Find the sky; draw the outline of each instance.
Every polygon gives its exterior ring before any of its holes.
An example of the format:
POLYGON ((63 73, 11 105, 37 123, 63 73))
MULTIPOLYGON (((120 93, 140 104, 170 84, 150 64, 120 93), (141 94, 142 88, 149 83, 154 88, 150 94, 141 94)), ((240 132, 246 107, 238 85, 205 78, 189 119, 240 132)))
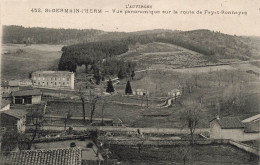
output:
POLYGON ((1 25, 21 25, 27 27, 38 27, 61 28, 94 29, 98 29, 108 31, 126 31, 124 32, 157 29, 188 30, 203 29, 207 29, 229 34, 256 36, 260 36, 260 0, 1 0, 1 25), (45 12, 45 9, 101 9, 103 13, 53 13, 45 12), (135 10, 142 11, 146 10, 155 11, 160 11, 160 14, 125 14, 125 10, 135 10), (205 14, 205 10, 219 12, 223 11, 228 12, 230 11, 243 12, 243 14, 205 14), (153 7, 149 9, 140 8, 132 9, 126 8, 127 5, 149 5, 153 7), (40 8, 42 12, 31 12, 31 8, 40 8), (122 13, 113 13, 112 9, 122 10, 122 13), (162 14, 162 11, 171 11, 171 14, 162 14), (179 14, 173 14, 173 10, 177 11, 179 14), (197 14, 198 9, 201 13, 197 14), (190 13, 194 11, 194 15, 190 13), (182 12, 180 11, 186 11, 186 13, 182 12))

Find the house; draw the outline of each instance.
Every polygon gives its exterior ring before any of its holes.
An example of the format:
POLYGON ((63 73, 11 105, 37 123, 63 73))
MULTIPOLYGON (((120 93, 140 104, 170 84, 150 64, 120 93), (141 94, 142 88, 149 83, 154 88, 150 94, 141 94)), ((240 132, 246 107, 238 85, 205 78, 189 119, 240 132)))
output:
POLYGON ((27 113, 26 110, 20 109, 10 109, 12 110, 5 111, 1 113, 1 127, 3 127, 7 129, 13 129, 18 131, 19 132, 25 132, 26 116, 27 113))
POLYGON ((24 90, 20 91, 12 92, 12 102, 15 104, 37 104, 41 102, 41 98, 42 92, 40 90, 36 89, 31 89, 27 90, 24 90))
POLYGON ((133 91, 133 95, 144 96, 148 95, 147 96, 149 95, 149 91, 144 89, 137 89, 133 91))
POLYGON ((12 92, 19 91, 19 83, 18 83, 11 81, 2 81, 1 84, 1 92, 3 96, 8 97, 12 92))
POLYGON ((72 148, 53 149, 49 149, 29 150, 24 150, 16 152, 11 152, 10 154, 3 156, 0 157, 0 162, 4 164, 25 165, 76 165, 81 165, 81 151, 82 149, 74 147, 72 148))
POLYGON ((168 96, 172 97, 173 95, 173 97, 178 96, 182 95, 181 94, 181 91, 178 89, 175 89, 171 90, 169 93, 168 91, 168 96))
POLYGON ((1 107, 0 112, 7 111, 5 110, 10 110, 10 101, 6 100, 1 100, 1 107))
POLYGON ((244 141, 255 140, 260 139, 259 124, 255 123, 248 123, 246 124, 241 122, 239 118, 235 117, 228 117, 218 118, 218 117, 210 121, 210 138, 213 139, 230 139, 238 141, 244 141))
POLYGON ((122 126, 123 124, 122 119, 121 121, 118 117, 117 119, 113 120, 112 125, 115 126, 122 126))
POLYGON ((32 75, 33 86, 37 87, 54 88, 61 89, 59 88, 70 89, 74 89, 74 74, 73 72, 65 71, 35 71, 37 72, 33 72, 32 75))

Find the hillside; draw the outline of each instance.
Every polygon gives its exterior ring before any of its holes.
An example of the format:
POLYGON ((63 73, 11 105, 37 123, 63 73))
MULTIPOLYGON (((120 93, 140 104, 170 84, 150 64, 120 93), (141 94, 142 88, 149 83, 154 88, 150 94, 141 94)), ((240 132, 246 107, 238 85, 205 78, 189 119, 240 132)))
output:
MULTIPOLYGON (((161 31, 159 30, 152 33, 141 32, 138 36, 136 32, 132 35, 115 40, 107 40, 85 43, 68 46, 63 47, 59 68, 61 70, 68 70, 75 71, 77 66, 81 66, 82 64, 89 65, 93 63, 99 63, 104 60, 108 61, 112 58, 116 58, 119 60, 125 60, 136 61, 138 69, 146 69, 152 65, 160 65, 159 68, 178 68, 199 66, 231 62, 243 61, 259 59, 260 55, 257 46, 260 42, 254 39, 237 36, 233 36, 207 30, 198 30, 182 32, 183 31, 161 31)), ((100 68, 102 71, 102 65, 100 64, 100 68)))
POLYGON ((3 43, 16 44, 56 44, 69 45, 73 44, 91 42, 95 41, 108 40, 115 40, 135 35, 146 35, 155 33, 168 32, 173 32, 170 30, 164 30, 160 29, 143 31, 132 32, 128 33, 124 32, 106 32, 101 30, 89 29, 81 29, 83 30, 75 29, 65 29, 61 28, 57 29, 53 28, 33 27, 28 27, 18 26, 13 25, 9 26, 3 26, 3 43))

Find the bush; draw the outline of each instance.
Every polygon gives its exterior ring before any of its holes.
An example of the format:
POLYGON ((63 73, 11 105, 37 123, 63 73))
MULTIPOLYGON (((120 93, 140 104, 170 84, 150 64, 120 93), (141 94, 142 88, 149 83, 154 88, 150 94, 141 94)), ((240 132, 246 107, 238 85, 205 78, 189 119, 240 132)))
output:
POLYGON ((86 147, 88 148, 92 148, 93 147, 93 143, 89 142, 91 143, 88 143, 86 147))

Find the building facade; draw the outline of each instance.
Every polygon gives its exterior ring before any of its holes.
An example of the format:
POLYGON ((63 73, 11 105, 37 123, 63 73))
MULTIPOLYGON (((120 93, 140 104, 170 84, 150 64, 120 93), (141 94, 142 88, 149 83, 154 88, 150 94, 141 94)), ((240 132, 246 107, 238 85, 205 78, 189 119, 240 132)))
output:
POLYGON ((6 111, 2 113, 1 114, 1 126, 8 130, 12 130, 11 129, 18 131, 16 132, 25 132, 26 125, 25 127, 26 121, 26 110, 20 109, 13 109, 6 111))
POLYGON ((59 89, 59 88, 70 89, 74 89, 74 74, 73 72, 63 71, 36 71, 38 72, 33 72, 32 75, 33 86, 40 87, 50 88, 54 88, 59 89))
POLYGON ((222 118, 217 118, 210 121, 210 138, 213 139, 229 139, 237 141, 241 141, 258 140, 260 139, 260 135, 259 124, 258 125, 258 129, 255 129, 254 125, 250 124, 251 125, 247 124, 241 122, 238 118, 234 117, 226 117, 222 118))
POLYGON ((40 90, 36 89, 30 89, 32 90, 27 90, 12 92, 12 100, 13 104, 39 104, 41 101, 42 92, 40 90))
POLYGON ((1 88, 2 96, 8 96, 8 95, 12 93, 10 92, 19 91, 19 84, 17 83, 18 84, 11 82, 13 81, 3 81, 1 84, 1 88))

